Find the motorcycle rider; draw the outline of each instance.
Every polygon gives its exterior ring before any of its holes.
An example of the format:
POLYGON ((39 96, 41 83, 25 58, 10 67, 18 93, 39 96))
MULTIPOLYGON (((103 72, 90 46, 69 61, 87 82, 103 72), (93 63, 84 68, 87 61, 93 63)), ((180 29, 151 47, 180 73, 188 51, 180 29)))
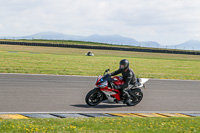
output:
POLYGON ((111 73, 110 72, 110 76, 118 75, 118 74, 122 73, 123 81, 124 79, 125 83, 119 86, 116 86, 115 84, 114 88, 116 89, 120 89, 122 93, 121 97, 122 96, 123 97, 125 95, 127 97, 125 101, 123 102, 126 103, 129 101, 130 97, 130 95, 133 95, 130 90, 130 88, 131 88, 136 85, 137 79, 132 69, 130 68, 129 67, 129 61, 126 59, 124 59, 120 61, 120 64, 119 69, 111 73))

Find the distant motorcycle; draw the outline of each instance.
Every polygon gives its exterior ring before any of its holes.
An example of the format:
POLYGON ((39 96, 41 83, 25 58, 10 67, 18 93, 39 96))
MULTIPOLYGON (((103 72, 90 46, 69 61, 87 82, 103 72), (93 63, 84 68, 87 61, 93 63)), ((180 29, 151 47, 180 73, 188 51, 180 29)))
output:
MULTIPOLYGON (((86 103, 90 106, 95 106, 102 102, 107 103, 124 103, 127 97, 125 97, 121 96, 121 94, 120 90, 116 89, 114 89, 114 85, 120 85, 124 84, 124 81, 122 77, 120 76, 111 77, 108 73, 109 71, 109 69, 107 69, 104 73, 104 74, 102 77, 101 75, 97 77, 95 84, 97 87, 88 92, 85 99, 86 103), (107 74, 105 74, 106 72, 107 74)), ((145 88, 144 82, 145 83, 150 79, 144 78, 137 78, 137 84, 130 89, 131 91, 130 97, 131 95, 131 97, 126 104, 129 106, 133 106, 137 105, 141 101, 143 97, 143 93, 140 88, 143 87, 145 88)))

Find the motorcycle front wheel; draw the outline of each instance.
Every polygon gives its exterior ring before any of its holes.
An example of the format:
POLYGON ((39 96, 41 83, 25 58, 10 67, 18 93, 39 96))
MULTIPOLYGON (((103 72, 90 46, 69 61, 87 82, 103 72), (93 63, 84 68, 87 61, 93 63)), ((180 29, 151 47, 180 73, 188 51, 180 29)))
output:
POLYGON ((143 97, 143 91, 142 93, 141 89, 137 88, 131 90, 131 92, 137 97, 131 97, 129 101, 127 103, 128 106, 134 106, 141 102, 141 101, 143 97))
POLYGON ((95 106, 99 104, 101 102, 102 102, 104 94, 103 96, 103 93, 98 89, 96 88, 94 89, 89 92, 88 93, 86 96, 85 100, 88 105, 91 106, 95 106))

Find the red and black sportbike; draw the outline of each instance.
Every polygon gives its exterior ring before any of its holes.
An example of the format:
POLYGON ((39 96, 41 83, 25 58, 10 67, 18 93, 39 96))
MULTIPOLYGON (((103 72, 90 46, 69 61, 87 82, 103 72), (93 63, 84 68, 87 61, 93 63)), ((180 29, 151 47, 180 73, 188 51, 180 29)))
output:
MULTIPOLYGON (((104 73, 104 74, 102 77, 101 75, 97 78, 95 83, 97 87, 88 92, 85 99, 86 103, 90 106, 95 106, 102 102, 107 103, 124 103, 126 100, 127 96, 121 96, 121 94, 120 90, 116 89, 114 89, 114 85, 120 85, 124 84, 124 81, 122 77, 121 76, 117 76, 111 77, 108 73, 109 71, 109 69, 107 69, 104 73), (105 74, 106 72, 107 74, 105 74)), ((144 78, 138 78, 137 81, 137 85, 132 87, 130 90, 131 90, 131 96, 127 102, 125 103, 129 106, 134 106, 138 104, 142 99, 143 97, 143 93, 140 88, 142 87, 146 88, 145 87, 144 83, 148 81, 150 79, 144 78)))

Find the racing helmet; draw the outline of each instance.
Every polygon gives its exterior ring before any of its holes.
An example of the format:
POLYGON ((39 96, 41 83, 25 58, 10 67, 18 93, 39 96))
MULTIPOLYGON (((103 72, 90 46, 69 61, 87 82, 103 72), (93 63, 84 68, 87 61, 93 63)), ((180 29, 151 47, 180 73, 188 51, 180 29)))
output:
POLYGON ((123 71, 127 69, 128 67, 129 69, 129 61, 126 59, 124 59, 120 61, 120 66, 119 66, 122 71, 123 69, 123 71), (125 66, 122 68, 121 65, 125 66))

